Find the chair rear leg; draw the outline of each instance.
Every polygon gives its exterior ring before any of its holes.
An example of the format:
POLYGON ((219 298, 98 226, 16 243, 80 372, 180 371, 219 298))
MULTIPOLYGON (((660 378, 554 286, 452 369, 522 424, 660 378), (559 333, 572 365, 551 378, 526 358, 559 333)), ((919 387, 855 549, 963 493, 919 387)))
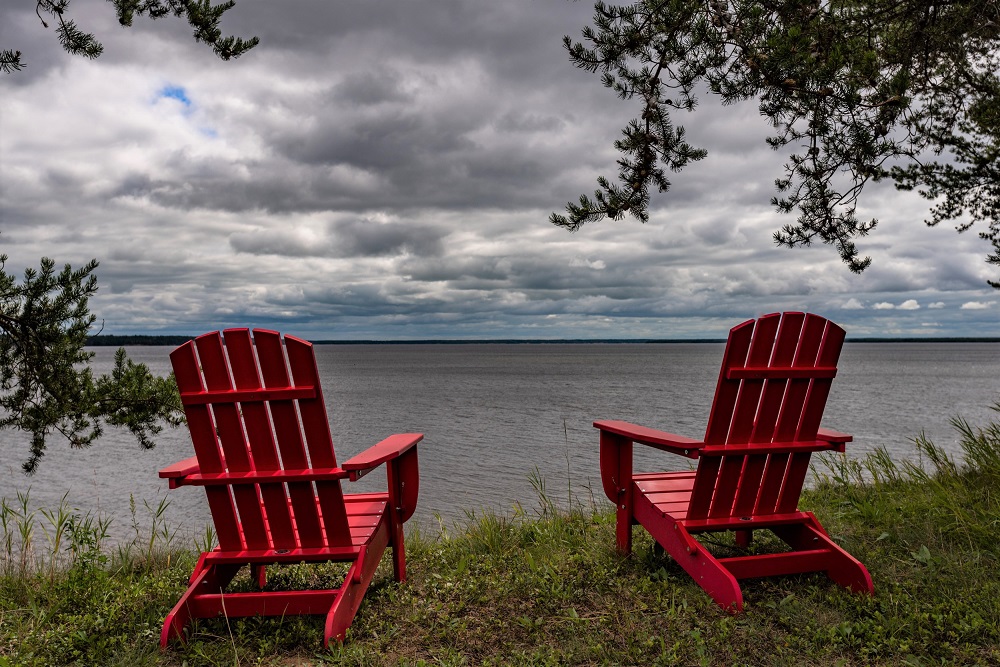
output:
POLYGON ((830 579, 841 586, 857 593, 874 594, 873 583, 870 574, 863 564, 831 539, 814 516, 809 514, 810 523, 797 524, 772 527, 773 532, 795 550, 827 549, 825 570, 830 579))

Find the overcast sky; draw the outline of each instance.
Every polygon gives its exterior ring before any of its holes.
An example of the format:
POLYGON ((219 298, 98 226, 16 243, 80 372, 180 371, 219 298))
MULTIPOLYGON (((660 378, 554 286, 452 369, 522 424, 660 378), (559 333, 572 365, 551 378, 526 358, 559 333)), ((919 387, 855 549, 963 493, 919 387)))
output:
POLYGON ((43 28, 30 0, 0 0, 0 49, 20 50, 28 69, 0 78, 0 250, 9 255, 6 269, 19 274, 43 255, 76 265, 97 257, 101 289, 90 305, 108 333, 195 333, 231 326, 264 326, 314 339, 513 338, 660 338, 721 337, 737 322, 768 312, 793 309, 817 312, 843 324, 853 336, 959 336, 1000 334, 1000 293, 985 284, 996 275, 983 260, 990 246, 974 234, 923 226, 929 203, 887 187, 866 193, 859 218, 879 217, 881 225, 858 246, 875 261, 861 277, 850 273, 828 245, 792 250, 774 247, 771 233, 794 218, 778 215, 768 204, 783 161, 763 142, 768 130, 753 104, 723 109, 705 98, 697 113, 678 117, 695 143, 709 148, 709 157, 672 177, 672 190, 654 199, 651 221, 596 222, 573 234, 549 225, 546 217, 617 171, 612 143, 636 110, 567 61, 562 35, 578 36, 594 10, 587 0, 349 0, 240 0, 224 19, 223 32, 259 36, 262 44, 237 61, 223 62, 193 40, 184 21, 137 19, 134 29, 120 29, 108 2, 76 0, 70 6, 80 27, 98 34, 106 53, 94 62, 62 53, 52 30, 43 28))

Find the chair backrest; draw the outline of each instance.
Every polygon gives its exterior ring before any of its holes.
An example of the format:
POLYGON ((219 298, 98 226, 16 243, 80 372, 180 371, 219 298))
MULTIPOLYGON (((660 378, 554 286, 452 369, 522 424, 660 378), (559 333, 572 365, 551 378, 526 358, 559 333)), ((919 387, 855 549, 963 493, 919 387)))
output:
MULTIPOLYGON (((283 339, 276 331, 232 329, 206 334, 173 350, 171 358, 201 474, 220 474, 229 480, 233 474, 261 471, 333 469, 337 464, 312 344, 288 335, 283 339)), ((350 545, 350 533, 340 481, 336 479, 205 486, 220 547, 224 550, 318 548, 350 545)))
MULTIPOLYGON (((843 328, 819 316, 800 313, 775 313, 742 323, 731 330, 704 440, 707 445, 736 445, 815 441, 845 336, 843 328)), ((809 463, 809 451, 787 454, 750 454, 743 452, 732 455, 704 457, 700 459, 688 517, 692 519, 746 517, 795 511, 809 463)))

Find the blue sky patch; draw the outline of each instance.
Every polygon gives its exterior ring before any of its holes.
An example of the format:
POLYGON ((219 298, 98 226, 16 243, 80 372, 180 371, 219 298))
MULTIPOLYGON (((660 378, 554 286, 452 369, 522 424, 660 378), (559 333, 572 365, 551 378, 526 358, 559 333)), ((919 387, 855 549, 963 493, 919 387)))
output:
POLYGON ((180 86, 167 85, 159 91, 158 97, 178 100, 189 110, 192 106, 192 102, 184 88, 180 86))

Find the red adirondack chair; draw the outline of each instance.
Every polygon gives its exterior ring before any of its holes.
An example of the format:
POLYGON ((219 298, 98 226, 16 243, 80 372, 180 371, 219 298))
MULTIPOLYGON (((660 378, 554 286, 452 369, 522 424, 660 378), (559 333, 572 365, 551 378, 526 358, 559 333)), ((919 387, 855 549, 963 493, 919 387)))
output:
POLYGON ((387 545, 392 547, 395 579, 405 581, 403 523, 413 514, 418 494, 417 445, 423 434, 394 434, 338 467, 311 343, 299 339, 264 330, 233 329, 206 334, 175 349, 171 357, 196 455, 159 472, 172 489, 184 485, 204 486, 219 545, 200 556, 185 593, 166 618, 160 640, 164 648, 172 637, 184 639, 183 630, 191 618, 326 614, 324 646, 333 638, 343 641, 387 545), (266 584, 265 567, 271 563, 351 562, 342 586, 334 590, 223 592, 239 570, 247 564, 261 590, 266 584), (356 480, 386 462, 389 489, 384 493, 342 494, 341 479, 356 480))
POLYGON ((603 488, 617 508, 617 547, 623 554, 632 551, 632 524, 640 523, 719 605, 735 614, 743 610, 743 599, 738 579, 817 571, 825 571, 835 582, 856 592, 874 592, 868 570, 829 537, 813 514, 796 508, 812 452, 833 450, 842 452, 851 436, 819 427, 845 335, 842 328, 814 314, 782 313, 744 322, 731 330, 704 440, 697 440, 621 421, 597 421, 593 425, 600 430, 600 460, 603 488), (748 546, 754 529, 770 529, 791 548, 786 552, 716 558, 693 534, 735 530, 738 545, 748 546), (696 471, 634 474, 632 468, 633 442, 699 460, 696 471))

